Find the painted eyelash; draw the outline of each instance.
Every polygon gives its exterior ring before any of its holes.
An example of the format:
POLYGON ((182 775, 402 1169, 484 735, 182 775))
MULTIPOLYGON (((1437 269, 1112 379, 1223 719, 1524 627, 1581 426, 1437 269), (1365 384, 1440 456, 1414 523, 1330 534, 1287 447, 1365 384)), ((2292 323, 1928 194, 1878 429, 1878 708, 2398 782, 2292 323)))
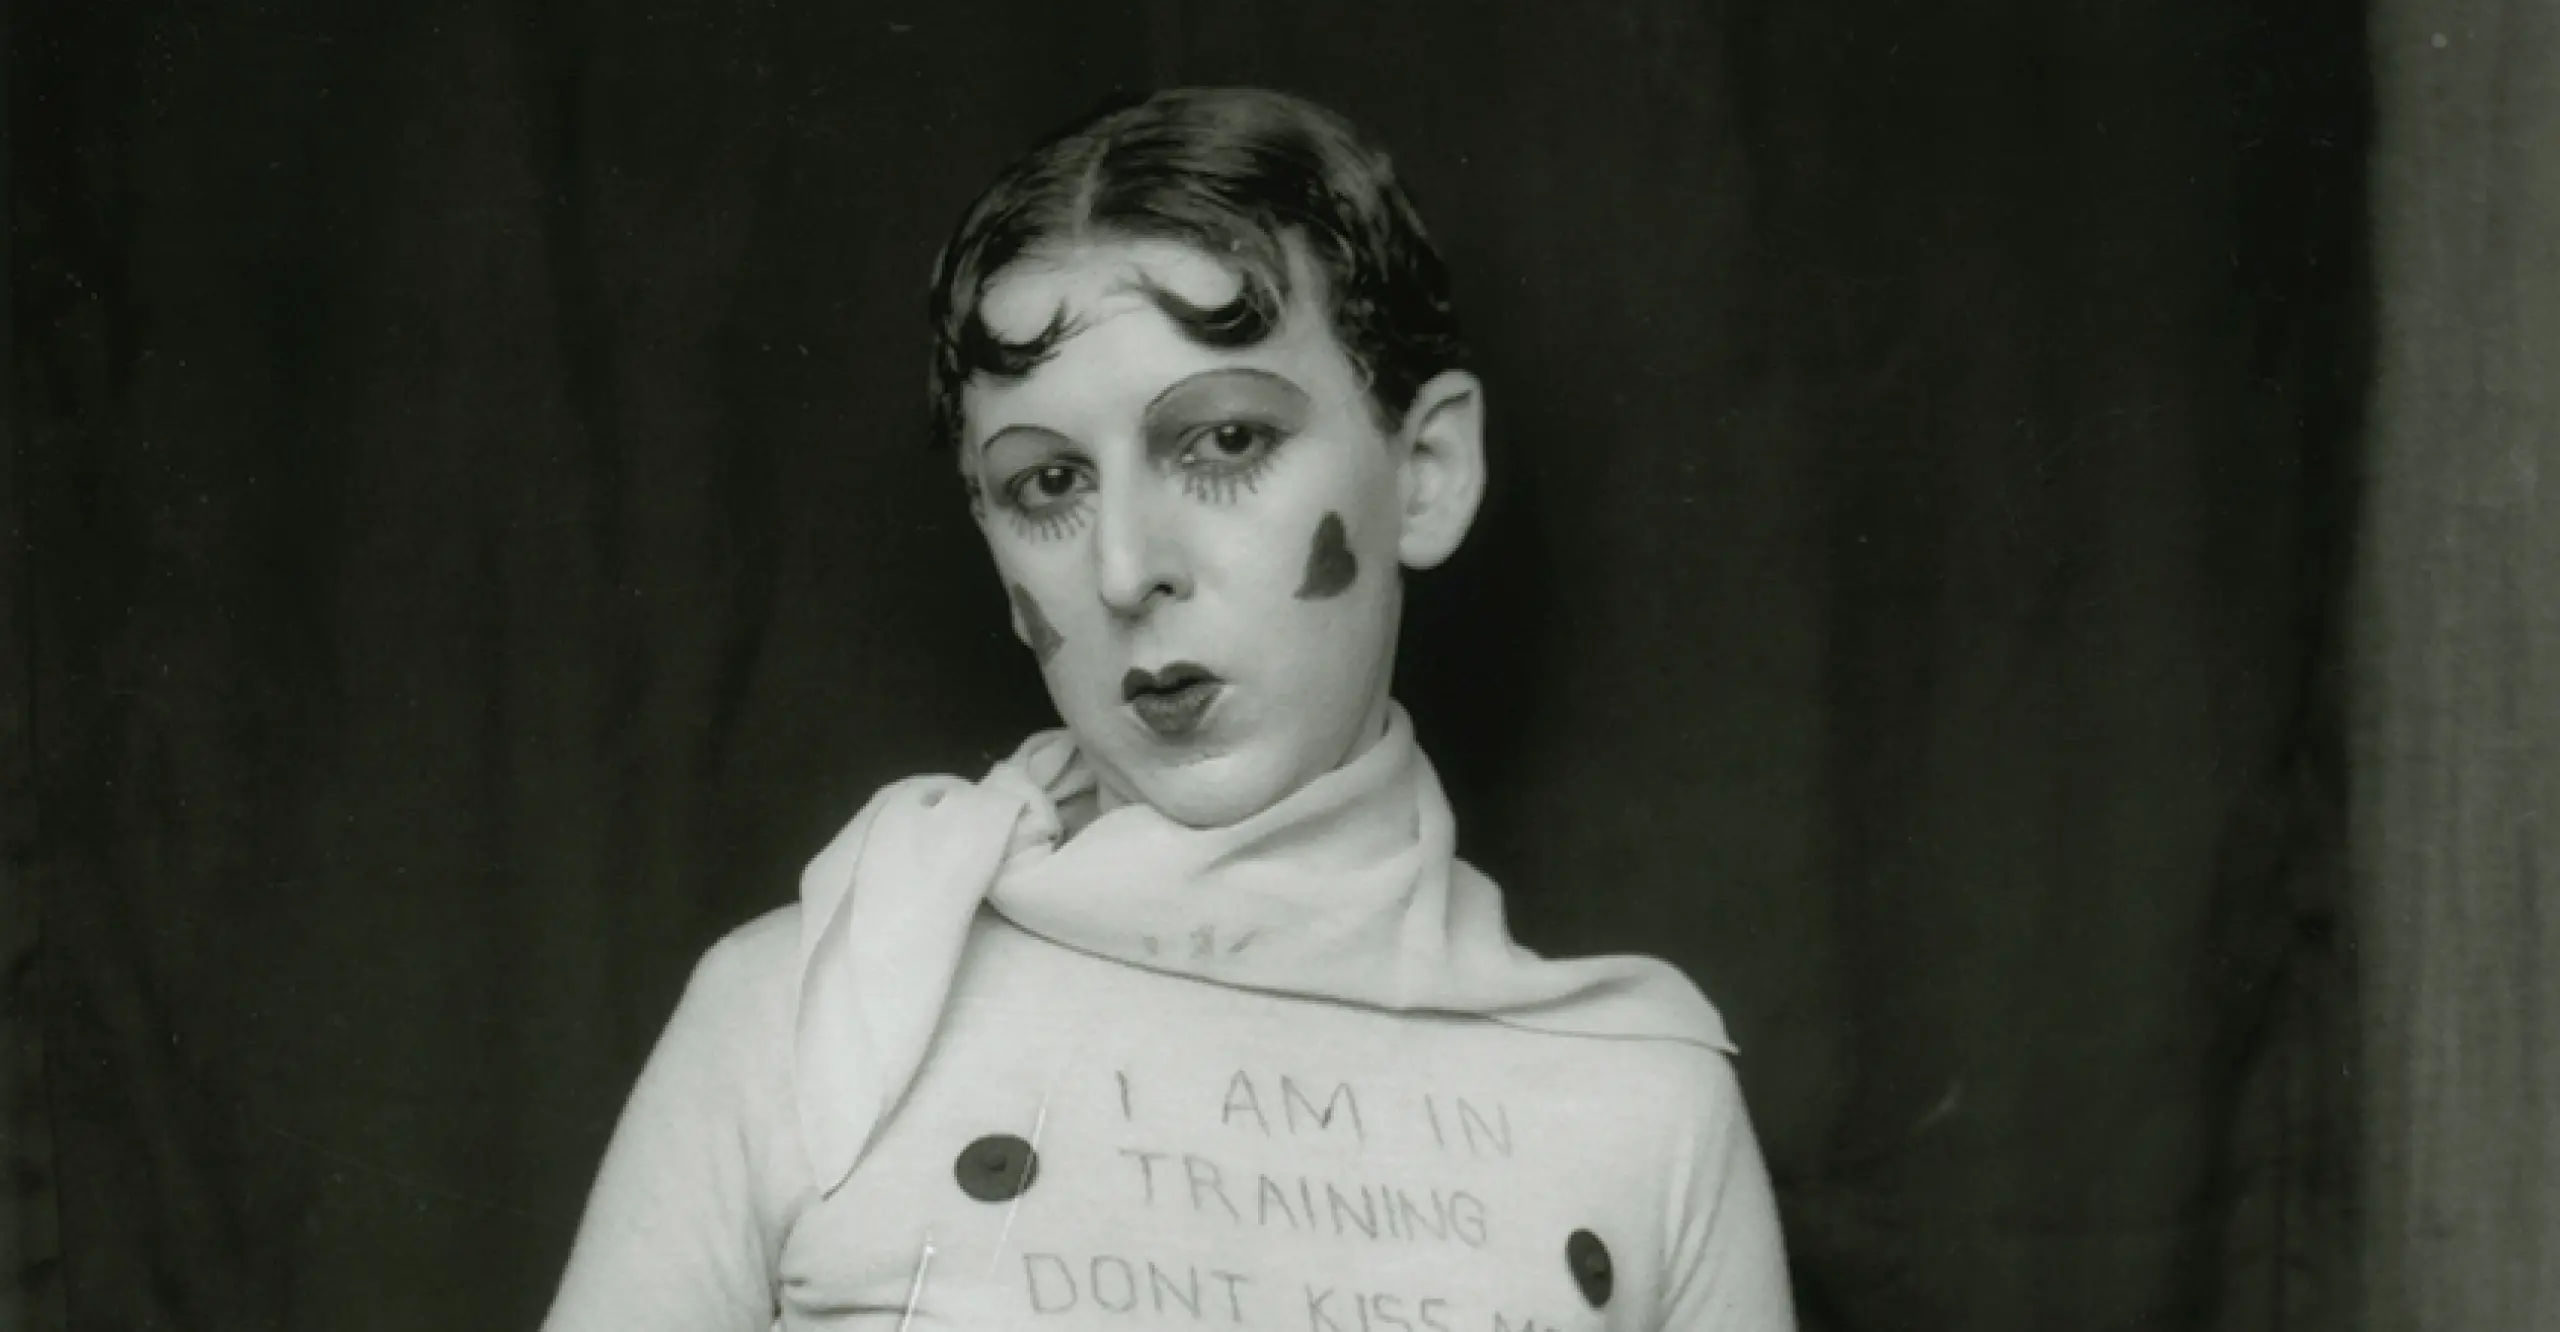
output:
POLYGON ((1009 502, 1004 509, 1019 532, 1029 538, 1040 540, 1055 540, 1071 535, 1082 527, 1089 514, 1088 505, 1078 503, 1054 507, 1044 512, 1035 514, 1009 502))
POLYGON ((1070 535, 1085 521, 1088 507, 1081 494, 1070 500, 1036 507, 1023 503, 1020 497, 1021 480, 1034 472, 1045 469, 1036 467, 993 489, 992 501, 1012 522, 1017 532, 1030 539, 1051 540, 1070 535))
POLYGON ((1186 470, 1183 474, 1183 485, 1186 492, 1195 498, 1218 504, 1232 503, 1239 495, 1258 492, 1260 483, 1276 456, 1276 450, 1266 452, 1250 464, 1233 470, 1212 472, 1186 470))
POLYGON ((1237 465, 1184 466, 1182 480, 1185 491, 1195 498, 1218 504, 1232 503, 1240 493, 1254 493, 1288 438, 1285 432, 1270 426, 1238 422, 1262 435, 1266 444, 1259 454, 1249 462, 1237 465))

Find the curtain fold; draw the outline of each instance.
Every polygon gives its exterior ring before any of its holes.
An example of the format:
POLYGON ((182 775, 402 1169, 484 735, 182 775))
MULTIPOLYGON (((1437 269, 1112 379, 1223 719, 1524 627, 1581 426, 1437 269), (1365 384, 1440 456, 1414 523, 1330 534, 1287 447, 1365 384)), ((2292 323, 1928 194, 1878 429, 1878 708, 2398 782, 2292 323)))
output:
POLYGON ((2379 0, 2371 22, 2379 127, 2372 181, 2379 322, 2373 427, 2357 588, 2354 835, 2364 1009, 2362 1170, 2358 1201, 2364 1325, 2374 1332, 2539 1327, 2560 1315, 2560 988, 2560 705, 2560 13, 2546 3, 2471 0, 2425 5, 2379 0))

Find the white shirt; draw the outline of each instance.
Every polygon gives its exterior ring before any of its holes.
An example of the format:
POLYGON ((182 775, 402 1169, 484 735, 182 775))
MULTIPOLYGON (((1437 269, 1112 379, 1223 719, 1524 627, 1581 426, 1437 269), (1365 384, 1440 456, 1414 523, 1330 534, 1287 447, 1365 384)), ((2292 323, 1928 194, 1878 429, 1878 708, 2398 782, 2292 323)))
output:
POLYGON ((765 1330, 1260 1328, 1300 1332, 1546 1332, 1550 1329, 1790 1330, 1793 1318, 1774 1201, 1729 1058, 1689 1042, 1544 1034, 1471 1017, 1394 1013, 1183 978, 1077 952, 980 913, 922 1068, 844 1186, 822 1198, 800 1140, 791 1067, 798 907, 754 921, 708 952, 625 1108, 547 1328, 554 1332, 757 1332, 765 1330))

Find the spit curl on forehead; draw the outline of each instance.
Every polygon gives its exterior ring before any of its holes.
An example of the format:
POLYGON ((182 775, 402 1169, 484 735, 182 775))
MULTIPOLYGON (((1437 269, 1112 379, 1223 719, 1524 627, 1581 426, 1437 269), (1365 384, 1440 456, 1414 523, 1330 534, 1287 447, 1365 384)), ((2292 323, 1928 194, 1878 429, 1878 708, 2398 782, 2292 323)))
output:
POLYGON ((1223 350, 1241 349, 1270 334, 1283 308, 1309 290, 1332 339, 1358 371, 1382 426, 1402 421, 1422 383, 1469 360, 1452 313, 1447 272, 1386 153, 1338 114, 1305 99, 1257 88, 1171 88, 1107 110, 1044 142, 1008 166, 972 202, 936 259, 926 308, 933 334, 928 383, 932 439, 946 448, 962 442, 965 387, 980 376, 1019 380, 1046 354, 1043 341, 1017 342, 997 335, 979 318, 982 299, 998 275, 1042 247, 1141 237, 1184 245, 1241 275, 1243 294, 1221 307, 1160 308, 1198 343, 1223 350), (1303 287, 1294 275, 1303 260, 1314 282, 1303 287))
POLYGON ((1137 239, 1039 247, 1018 259, 989 281, 977 313, 988 332, 1003 342, 1020 345, 1067 339, 1104 319, 1162 307, 1166 297, 1192 309, 1217 310, 1231 306, 1246 293, 1244 276, 1208 255, 1180 242, 1137 239))

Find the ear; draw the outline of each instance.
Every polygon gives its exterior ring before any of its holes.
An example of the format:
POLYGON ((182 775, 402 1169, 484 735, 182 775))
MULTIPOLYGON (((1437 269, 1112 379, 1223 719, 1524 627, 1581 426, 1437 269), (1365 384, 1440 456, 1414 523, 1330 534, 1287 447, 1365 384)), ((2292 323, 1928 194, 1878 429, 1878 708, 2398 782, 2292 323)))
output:
POLYGON ((1454 370, 1441 373, 1420 387, 1406 415, 1400 464, 1401 520, 1398 554, 1402 564, 1417 571, 1436 567, 1458 550, 1481 504, 1485 482, 1483 431, 1485 409, 1482 384, 1473 374, 1454 370))

